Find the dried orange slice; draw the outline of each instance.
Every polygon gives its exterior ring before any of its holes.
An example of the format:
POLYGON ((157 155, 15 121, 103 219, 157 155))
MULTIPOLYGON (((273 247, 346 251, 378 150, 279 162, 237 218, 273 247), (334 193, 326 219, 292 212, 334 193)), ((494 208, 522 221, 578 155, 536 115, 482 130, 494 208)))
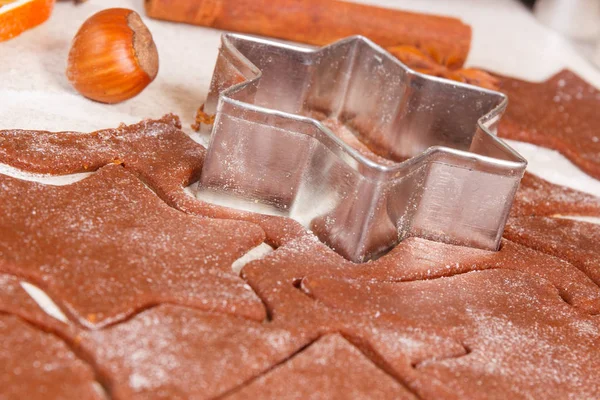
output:
POLYGON ((0 0, 0 41, 8 40, 18 35, 24 31, 32 28, 40 24, 48 19, 52 11, 55 0, 0 0))

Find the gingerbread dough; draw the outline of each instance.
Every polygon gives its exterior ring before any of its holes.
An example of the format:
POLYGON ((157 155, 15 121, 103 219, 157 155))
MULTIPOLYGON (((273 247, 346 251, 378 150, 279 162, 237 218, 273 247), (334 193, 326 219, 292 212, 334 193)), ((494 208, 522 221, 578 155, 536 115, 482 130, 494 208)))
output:
POLYGON ((477 270, 492 269, 510 269, 529 273, 548 280, 554 284, 563 298, 572 305, 587 312, 596 313, 600 312, 600 291, 597 285, 573 265, 558 258, 546 255, 509 241, 504 240, 500 251, 494 252, 435 242, 419 238, 410 238, 402 242, 386 255, 375 261, 358 265, 349 262, 315 239, 308 237, 286 244, 262 260, 249 264, 242 270, 242 274, 270 308, 270 313, 287 312, 292 314, 296 312, 293 304, 301 299, 290 300, 298 295, 291 287, 291 281, 300 279, 307 274, 316 271, 331 275, 342 274, 356 279, 384 281, 407 281, 429 279, 477 270), (287 282, 287 286, 276 282, 287 282), (288 311, 288 304, 293 305, 288 311))
POLYGON ((569 70, 563 70, 542 83, 530 82, 507 77, 500 77, 500 90, 507 94, 510 102, 507 110, 500 122, 498 133, 500 137, 532 143, 558 151, 591 176, 600 179, 600 134, 598 130, 600 123, 600 91, 569 70))
POLYGON ((231 270, 231 263, 263 240, 263 232, 255 225, 238 221, 209 219, 190 216, 169 207, 133 175, 117 164, 102 168, 88 179, 66 186, 49 186, 0 175, 0 204, 3 211, 0 217, 0 270, 21 276, 46 291, 62 310, 83 325, 97 328, 124 318, 142 308, 162 302, 174 302, 204 309, 226 312, 258 320, 265 319, 265 310, 260 300, 231 270))
POLYGON ((539 251, 567 260, 588 275, 590 279, 600 286, 600 225, 566 219, 550 218, 524 217, 510 219, 505 230, 505 237, 539 251))
POLYGON ((94 170, 111 163, 122 164, 147 184, 166 202, 173 207, 189 213, 209 217, 247 220, 259 224, 264 230, 270 243, 277 246, 289 240, 306 234, 306 230, 299 224, 291 219, 244 212, 206 203, 193 198, 184 191, 184 187, 197 180, 199 177, 205 153, 204 147, 196 143, 180 130, 181 126, 179 118, 173 115, 167 115, 158 120, 147 120, 128 126, 123 125, 116 129, 107 129, 91 133, 14 130, 0 130, 0 161, 25 171, 60 175, 94 170))
MULTIPOLYGON (((578 252, 561 250, 569 241, 560 237, 551 253, 572 263, 505 240, 497 253, 410 238, 376 261, 358 265, 347 261, 289 219, 239 212, 201 202, 187 195, 183 188, 198 178, 205 150, 180 131, 177 117, 169 117, 91 134, 17 131, 0 131, 0 161, 28 171, 58 174, 95 170, 96 174, 72 185, 57 187, 0 176, 0 271, 12 273, 41 287, 78 324, 98 330, 59 329, 39 315, 39 309, 19 291, 17 278, 0 276, 0 310, 23 317, 0 315, 12 340, 23 331, 32 343, 55 340, 75 382, 68 389, 86 387, 95 379, 88 366, 73 356, 65 342, 80 352, 113 399, 171 399, 268 396, 375 397, 391 398, 566 397, 590 398, 600 391, 599 320, 588 315, 600 313, 600 290, 578 252), (233 261, 263 240, 263 231, 256 225, 238 220, 256 222, 265 232, 270 243, 281 247, 263 259, 252 262, 242 269, 243 281, 230 270, 233 261), (66 342, 37 330, 34 325, 60 334, 66 342), (199 218, 175 211, 223 219, 199 218)), ((597 200, 527 175, 515 200, 513 215, 552 215, 556 213, 592 213, 598 210, 597 200)), ((580 237, 571 247, 591 247, 596 234, 587 230, 569 233, 593 236, 589 243, 580 237)), ((20 352, 9 349, 0 353, 13 364, 20 352)), ((55 376, 48 390, 60 390, 62 380, 55 376)), ((506 236, 535 248, 511 232, 513 219, 506 236)), ((85 398, 87 392, 66 397, 85 398)))
POLYGON ((416 364, 410 378, 411 388, 423 399, 451 398, 487 399, 493 398, 595 398, 600 391, 600 355, 595 346, 600 334, 600 329, 591 318, 576 311, 562 300, 553 286, 530 275, 506 270, 472 272, 451 277, 424 281, 399 283, 371 282, 325 277, 317 273, 302 280, 302 289, 318 302, 352 315, 356 318, 394 318, 399 326, 413 325, 438 327, 463 344, 469 352, 461 357, 425 360, 416 364), (439 394, 438 385, 451 390, 452 396, 439 394))
POLYGON ((395 380, 373 364, 367 357, 340 335, 335 334, 323 337, 296 356, 262 376, 232 395, 224 398, 228 400, 241 399, 385 399, 417 399, 417 397, 395 380))
POLYGON ((71 350, 54 332, 68 333, 68 326, 46 315, 21 286, 19 280, 13 276, 0 274, 0 399, 23 399, 40 400, 64 398, 83 399, 102 399, 101 393, 102 389, 95 381, 95 375, 91 367, 78 358, 71 350), (45 330, 37 329, 38 325, 45 330))
MULTIPOLYGON (((110 163, 121 163, 148 184, 164 200, 170 205, 185 212, 197 215, 219 218, 230 218, 250 221, 259 224, 265 231, 269 243, 275 247, 308 233, 296 222, 288 218, 269 216, 239 211, 203 202, 193 198, 182 189, 199 178, 205 151, 203 147, 192 140, 180 130, 180 122, 176 116, 168 115, 158 120, 148 120, 132 125, 90 133, 7 130, 0 131, 0 161, 26 171, 41 173, 64 174, 94 170, 110 163)), ((526 173, 516 197, 512 215, 552 215, 556 214, 587 215, 600 215, 600 201, 596 197, 550 183, 526 173)), ((365 154, 374 157, 370 152, 365 154)))
POLYGON ((99 374, 113 399, 145 399, 206 399, 213 398, 243 385, 276 364, 284 361, 314 339, 292 331, 276 328, 271 325, 223 314, 209 313, 171 305, 162 305, 140 313, 129 320, 102 330, 83 332, 81 346, 93 358, 99 374))
POLYGON ((0 381, 0 399, 26 399, 31 400, 64 399, 99 400, 103 399, 101 387, 96 383, 94 373, 91 367, 78 358, 65 343, 51 333, 46 333, 35 328, 16 316, 0 313, 0 381))
POLYGON ((47 315, 28 294, 21 286, 18 278, 12 275, 0 274, 0 313, 10 313, 15 314, 29 321, 38 321, 48 327, 54 327, 61 324, 47 315))
POLYGON ((523 177, 519 189, 516 194, 511 212, 511 216, 543 216, 566 215, 595 216, 600 216, 600 198, 592 195, 569 188, 553 184, 533 174, 526 172, 523 177))
MULTIPOLYGON (((461 383, 460 379, 444 375, 437 379, 417 371, 414 366, 427 365, 434 360, 463 360, 468 364, 476 342, 486 337, 476 331, 485 326, 488 311, 490 324, 496 321, 494 315, 509 314, 502 323, 508 325, 519 319, 530 322, 529 334, 535 331, 537 325, 543 325, 551 331, 553 317, 542 319, 545 313, 559 313, 569 324, 580 325, 582 331, 594 330, 583 344, 573 343, 577 358, 594 349, 594 342, 598 341, 597 324, 582 311, 593 312, 597 311, 598 287, 572 265, 507 241, 499 253, 464 248, 413 238, 401 243, 394 251, 377 261, 361 265, 355 265, 344 260, 318 241, 300 240, 286 244, 262 260, 248 264, 242 271, 249 283, 265 302, 275 323, 297 327, 322 335, 339 331, 382 368, 423 398, 468 398, 471 382, 461 383), (459 309, 443 296, 437 297, 443 289, 459 298, 468 297, 468 307, 476 308, 479 303, 479 326, 457 323, 467 306, 459 309), (396 294, 401 294, 405 285, 423 285, 404 296, 402 302, 420 304, 406 317, 400 314, 405 303, 397 307, 400 311, 392 313, 379 305, 387 301, 394 302, 396 294), (328 285, 317 291, 310 282, 321 281, 352 282, 352 289, 328 285), (446 322, 438 322, 435 312, 443 313, 447 305, 453 317, 446 322), (326 295, 337 296, 346 302, 339 306, 323 299, 326 295), (520 308, 513 311, 510 299, 513 293, 520 308), (447 289, 442 286, 446 282, 460 282, 447 289), (578 293, 567 304, 568 294, 578 293), (464 273, 477 269, 495 269, 486 271, 464 273), (384 292, 378 291, 380 285, 389 289, 384 292), (452 379, 458 380, 450 386, 445 383, 452 379), (502 290, 494 292, 494 285, 501 286, 502 290), (540 303, 544 305, 543 311, 536 311, 540 303), (418 298, 425 298, 430 303, 419 302, 418 298), (426 281, 401 282, 419 279, 426 281), (450 329, 456 322, 458 329, 450 329), (560 292, 551 282, 561 287, 560 292)), ((544 365, 529 393, 524 381, 516 388, 498 386, 503 377, 492 374, 485 383, 499 392, 517 396, 520 391, 533 398, 547 389, 542 383, 554 375, 548 366, 544 365)), ((503 359, 510 360, 513 349, 502 347, 503 336, 495 342, 491 351, 500 352, 503 359)), ((536 365, 538 355, 533 353, 531 357, 516 361, 505 371, 520 371, 519 363, 536 365)), ((575 387, 563 382, 563 392, 590 393, 597 388, 591 384, 577 392, 575 387)), ((594 361, 577 372, 581 377, 598 366, 594 361)), ((485 348, 476 368, 484 368, 487 362, 485 348)), ((565 334, 559 338, 551 338, 556 343, 560 343, 571 334, 565 334)), ((545 337, 540 337, 540 346, 548 348, 545 337)), ((475 370, 472 374, 473 383, 480 381, 475 370)), ((573 360, 565 355, 565 363, 573 360)), ((528 340, 535 343, 535 337, 528 340)))

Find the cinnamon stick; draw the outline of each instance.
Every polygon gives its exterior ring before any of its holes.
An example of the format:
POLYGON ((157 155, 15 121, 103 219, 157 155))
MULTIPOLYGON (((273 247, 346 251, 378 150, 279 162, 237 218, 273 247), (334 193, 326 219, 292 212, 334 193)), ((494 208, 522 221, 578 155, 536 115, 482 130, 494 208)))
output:
POLYGON ((409 67, 414 70, 431 75, 453 80, 470 84, 493 90, 499 90, 499 79, 485 71, 476 68, 456 69, 451 69, 443 65, 437 63, 434 59, 412 46, 399 46, 386 49, 392 54, 409 67))
POLYGON ((155 18, 265 36, 322 46, 348 36, 359 34, 367 37, 385 48, 407 45, 414 46, 434 59, 437 63, 453 69, 461 67, 464 63, 470 47, 471 28, 458 19, 389 9, 334 0, 227 0, 145 0, 147 15, 155 18))

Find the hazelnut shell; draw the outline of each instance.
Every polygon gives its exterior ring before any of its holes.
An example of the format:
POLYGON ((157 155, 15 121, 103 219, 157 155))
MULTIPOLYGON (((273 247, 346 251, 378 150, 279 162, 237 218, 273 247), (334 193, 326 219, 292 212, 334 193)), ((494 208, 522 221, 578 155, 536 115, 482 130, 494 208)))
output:
POLYGON ((105 103, 117 103, 134 97, 153 81, 158 72, 158 53, 150 32, 136 12, 121 8, 113 8, 98 12, 86 20, 74 37, 69 54, 66 74, 73 87, 84 96, 93 100, 105 103))

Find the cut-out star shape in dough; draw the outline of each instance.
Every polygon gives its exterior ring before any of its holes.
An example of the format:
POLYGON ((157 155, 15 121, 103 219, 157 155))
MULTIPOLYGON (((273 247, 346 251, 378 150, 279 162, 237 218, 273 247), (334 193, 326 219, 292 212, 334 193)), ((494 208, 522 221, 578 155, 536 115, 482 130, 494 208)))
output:
POLYGON ((424 281, 396 283, 390 282, 371 282, 325 277, 315 274, 303 279, 302 289, 317 301, 358 318, 384 318, 395 319, 399 327, 424 325, 439 328, 463 344, 468 351, 461 357, 425 360, 415 365, 413 371, 402 372, 412 383, 412 389, 423 398, 441 398, 440 389, 450 390, 457 398, 486 399, 497 396, 505 398, 594 398, 600 390, 600 354, 596 349, 600 329, 590 317, 577 312, 560 298, 553 286, 530 275, 508 270, 470 272, 450 277, 424 281))
POLYGON ((90 133, 34 131, 26 130, 0 130, 0 162, 7 164, 19 169, 30 172, 59 175, 96 170, 105 165, 113 163, 121 164, 147 184, 168 204, 187 213, 214 218, 223 218, 245 220, 259 224, 266 233, 268 241, 276 246, 289 240, 306 234, 306 230, 298 223, 290 219, 240 211, 203 202, 192 197, 184 191, 185 187, 199 178, 205 154, 205 148, 194 141, 183 132, 178 117, 171 115, 167 115, 157 120, 146 120, 129 126, 123 125, 115 129, 106 129, 90 133))
POLYGON ((296 332, 275 327, 267 322, 259 322, 224 314, 210 313, 172 305, 160 305, 137 315, 128 320, 101 330, 84 332, 81 337, 81 345, 93 358, 114 399, 213 399, 246 383, 291 356, 313 340, 296 332))
POLYGON ((96 328, 125 318, 140 309, 162 302, 172 302, 210 310, 226 312, 257 320, 265 318, 265 310, 260 300, 244 282, 231 271, 231 264, 247 251, 263 241, 263 231, 257 226, 246 222, 203 218, 187 215, 168 206, 131 173, 116 164, 101 169, 91 177, 67 186, 50 186, 0 175, 0 206, 3 211, 0 217, 0 270, 25 278, 44 290, 66 314, 83 325, 96 328))

